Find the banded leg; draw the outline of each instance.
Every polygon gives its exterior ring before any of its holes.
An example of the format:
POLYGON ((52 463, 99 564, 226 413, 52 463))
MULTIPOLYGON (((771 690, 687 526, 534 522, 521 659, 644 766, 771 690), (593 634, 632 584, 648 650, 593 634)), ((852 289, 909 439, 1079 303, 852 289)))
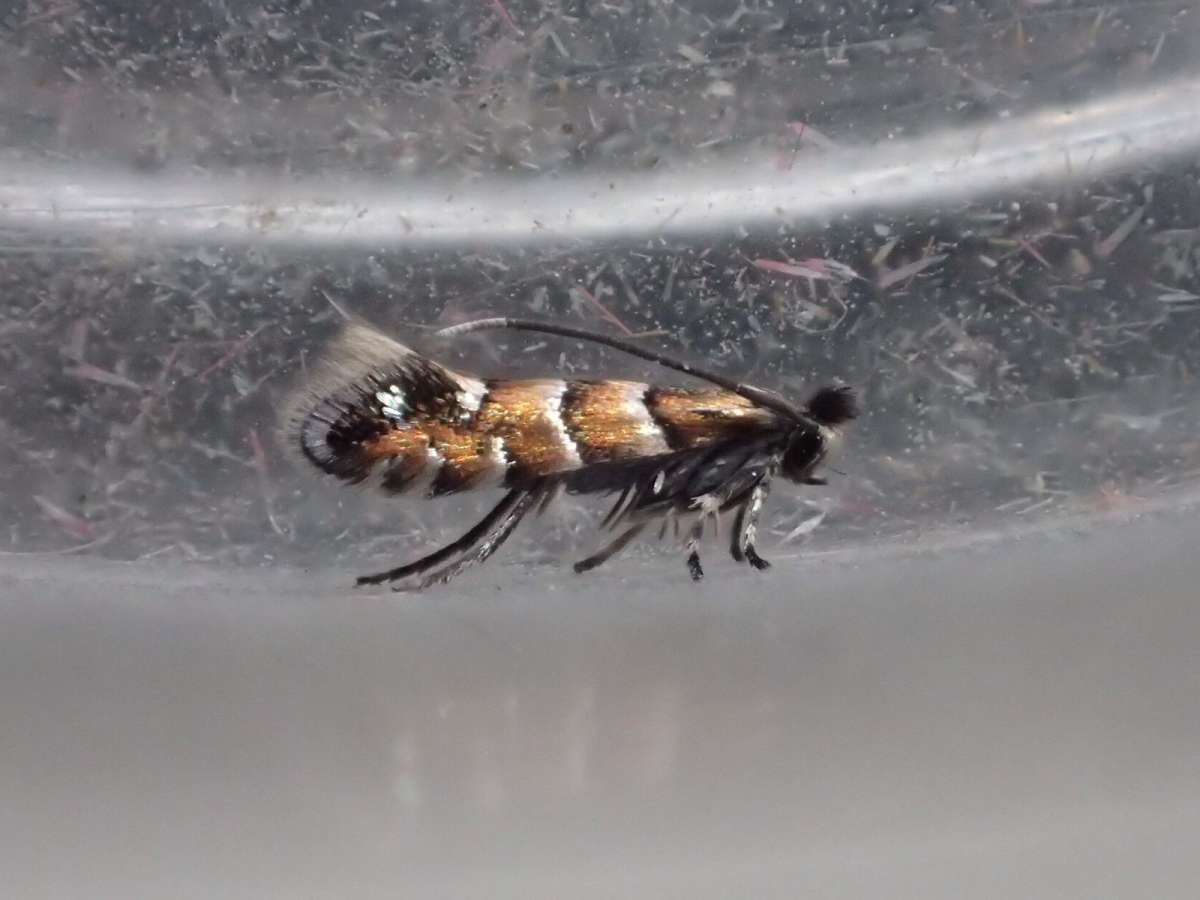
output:
MULTIPOLYGON (((535 488, 523 491, 517 500, 490 532, 477 543, 473 552, 423 578, 414 588, 418 590, 423 590, 437 584, 444 584, 470 567, 483 563, 500 548, 523 518, 544 496, 543 490, 535 488)), ((414 590, 413 587, 400 585, 393 588, 394 591, 414 590)))
POLYGON ((735 510, 731 533, 730 553, 735 562, 744 562, 745 558, 741 543, 740 536, 743 530, 748 506, 753 492, 759 481, 755 479, 749 486, 732 496, 721 508, 722 512, 735 510))
POLYGON ((425 572, 455 555, 469 551, 487 535, 497 521, 504 517, 522 498, 527 492, 523 489, 515 489, 510 492, 472 528, 452 543, 409 564, 376 574, 361 576, 356 579, 356 586, 382 584, 425 572))
POLYGON ((755 545, 758 518, 769 492, 770 481, 765 479, 754 486, 745 502, 739 508, 734 524, 731 545, 731 555, 735 561, 746 561, 756 569, 763 570, 769 567, 770 563, 758 555, 755 545))
POLYGON ((647 523, 642 522, 632 526, 624 531, 615 539, 595 554, 575 563, 573 568, 576 573, 583 573, 598 567, 620 552, 645 528, 647 523))

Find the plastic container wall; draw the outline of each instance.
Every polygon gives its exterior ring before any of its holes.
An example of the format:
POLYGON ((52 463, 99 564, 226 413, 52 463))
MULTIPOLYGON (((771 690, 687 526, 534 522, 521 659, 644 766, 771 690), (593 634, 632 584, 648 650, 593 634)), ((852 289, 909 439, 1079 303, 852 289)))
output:
POLYGON ((1194 3, 891 4, 387 2, 333 4, 26 2, 0 13, 0 486, 6 531, 0 557, 0 694, 6 714, 0 857, 18 896, 879 896, 1188 896, 1197 809, 1194 518, 1200 340, 1200 71, 1194 3), (344 490, 291 463, 277 431, 280 407, 349 313, 461 368, 481 373, 676 380, 659 368, 578 342, 498 332, 443 342, 431 330, 480 316, 521 315, 614 333, 797 398, 829 380, 854 384, 865 404, 826 487, 776 487, 759 531, 769 573, 734 565, 720 540, 705 543, 706 580, 692 584, 675 543, 647 541, 583 578, 568 563, 596 548, 602 505, 571 497, 522 529, 493 561, 444 589, 414 596, 352 590, 353 576, 407 560, 459 534, 496 499, 487 493, 425 502, 344 490))

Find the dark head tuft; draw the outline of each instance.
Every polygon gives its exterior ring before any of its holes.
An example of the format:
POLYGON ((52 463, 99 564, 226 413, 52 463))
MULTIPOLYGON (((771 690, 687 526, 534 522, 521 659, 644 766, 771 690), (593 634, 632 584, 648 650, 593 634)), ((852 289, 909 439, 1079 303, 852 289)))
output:
POLYGON ((817 391, 808 402, 806 412, 815 421, 822 425, 834 427, 856 418, 860 413, 858 401, 852 388, 845 386, 838 387, 825 387, 817 391))

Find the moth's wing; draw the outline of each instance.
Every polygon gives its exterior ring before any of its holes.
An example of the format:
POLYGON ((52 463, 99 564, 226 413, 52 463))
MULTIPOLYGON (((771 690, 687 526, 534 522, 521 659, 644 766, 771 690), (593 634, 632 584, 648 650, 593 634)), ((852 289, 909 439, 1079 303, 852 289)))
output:
POLYGON ((376 476, 385 490, 402 491, 425 479, 438 477, 446 460, 441 444, 466 431, 486 391, 482 382, 450 370, 363 324, 350 324, 331 347, 308 381, 295 392, 284 407, 284 435, 286 444, 309 463, 349 484, 361 484, 376 476))
POLYGON ((766 436, 777 435, 792 424, 781 419, 779 413, 733 392, 719 388, 689 389, 655 386, 647 390, 644 402, 653 420, 661 429, 671 449, 679 451, 724 444, 758 441, 766 436))

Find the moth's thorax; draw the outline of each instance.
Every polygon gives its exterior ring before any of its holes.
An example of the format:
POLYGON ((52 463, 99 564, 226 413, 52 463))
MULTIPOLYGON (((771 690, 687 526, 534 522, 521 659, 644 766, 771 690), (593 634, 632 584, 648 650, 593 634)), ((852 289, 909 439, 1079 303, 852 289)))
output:
POLYGON ((803 422, 795 426, 788 440, 781 463, 780 471, 784 478, 800 483, 813 476, 814 471, 835 452, 840 444, 841 436, 839 429, 811 422, 803 422))
POLYGON ((844 430, 839 427, 834 427, 822 425, 820 429, 824 444, 823 461, 827 461, 832 458, 840 454, 844 443, 844 430))

